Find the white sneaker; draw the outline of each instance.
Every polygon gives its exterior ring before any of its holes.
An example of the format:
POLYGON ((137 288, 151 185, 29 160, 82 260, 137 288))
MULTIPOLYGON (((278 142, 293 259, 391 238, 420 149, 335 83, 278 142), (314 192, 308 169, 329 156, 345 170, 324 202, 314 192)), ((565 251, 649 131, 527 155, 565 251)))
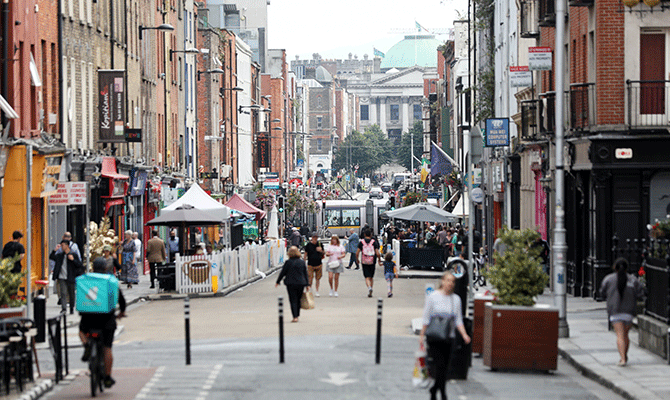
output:
POLYGON ((329 293, 329 296, 332 297, 334 293, 335 292, 331 289, 329 293))
POLYGON ((320 297, 320 294, 317 292, 315 292, 315 297, 320 297))
POLYGON ((334 292, 334 296, 336 297, 340 296, 338 294, 338 292, 334 292))

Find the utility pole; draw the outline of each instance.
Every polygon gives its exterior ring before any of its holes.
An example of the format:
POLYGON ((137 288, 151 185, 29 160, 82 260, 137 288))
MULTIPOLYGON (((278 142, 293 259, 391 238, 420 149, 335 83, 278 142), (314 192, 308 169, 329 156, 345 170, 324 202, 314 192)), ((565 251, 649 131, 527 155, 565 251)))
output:
POLYGON ((566 300, 565 257, 567 252, 566 237, 566 231, 564 225, 564 164, 563 160, 564 134, 564 128, 563 124, 564 118, 564 44, 566 7, 565 0, 556 0, 556 34, 555 43, 556 61, 555 82, 556 86, 555 131, 556 160, 555 183, 556 187, 555 204, 555 217, 553 251, 553 271, 555 304, 559 310, 559 337, 565 338, 569 337, 569 329, 566 316, 567 312, 566 300))

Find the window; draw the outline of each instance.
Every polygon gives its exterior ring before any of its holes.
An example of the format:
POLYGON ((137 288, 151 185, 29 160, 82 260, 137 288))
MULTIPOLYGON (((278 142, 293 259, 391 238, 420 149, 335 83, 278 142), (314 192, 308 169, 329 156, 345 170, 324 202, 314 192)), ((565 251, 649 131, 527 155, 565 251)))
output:
POLYGON ((360 108, 360 119, 364 121, 370 120, 369 119, 369 105, 361 105, 360 108))
POLYGON ((399 105, 395 104, 391 104, 393 105, 390 105, 390 118, 392 121, 396 121, 399 120, 399 105))
POLYGON ((360 226, 360 209, 342 209, 342 225, 349 227, 349 226, 353 226, 357 227, 360 226))
POLYGON ((341 210, 339 209, 325 209, 324 220, 324 225, 329 226, 341 226, 341 210))
POLYGON ((317 96, 317 108, 322 108, 322 96, 317 96))
POLYGON ((320 138, 318 139, 317 140, 317 150, 320 151, 322 150, 322 139, 320 138))
POLYGON ((323 129, 323 117, 317 117, 317 129, 319 130, 323 129))
POLYGON ((190 98, 189 85, 189 64, 185 62, 185 77, 184 81, 185 85, 185 106, 188 111, 190 109, 189 102, 190 98))
POLYGON ((414 104, 413 107, 413 116, 414 120, 421 120, 422 118, 422 108, 420 104, 414 104))

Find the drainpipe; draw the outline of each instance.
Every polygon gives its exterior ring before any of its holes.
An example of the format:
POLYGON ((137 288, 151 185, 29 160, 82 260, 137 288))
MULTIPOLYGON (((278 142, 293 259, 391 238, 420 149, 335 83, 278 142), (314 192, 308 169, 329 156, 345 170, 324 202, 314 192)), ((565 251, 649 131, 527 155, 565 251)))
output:
MULTIPOLYGON (((7 99, 8 85, 8 61, 9 54, 7 40, 9 37, 8 31, 9 25, 8 21, 9 17, 9 0, 3 0, 2 3, 1 16, 2 32, 3 38, 0 42, 0 55, 2 58, 2 77, 0 80, 0 94, 7 99)), ((4 113, 0 113, 0 128, 6 128, 9 119, 5 117, 4 113)), ((3 218, 0 212, 0 243, 4 243, 3 236, 3 218)), ((2 184, 0 184, 0 209, 2 202, 2 184)), ((0 138, 3 134, 2 129, 0 131, 0 138)))

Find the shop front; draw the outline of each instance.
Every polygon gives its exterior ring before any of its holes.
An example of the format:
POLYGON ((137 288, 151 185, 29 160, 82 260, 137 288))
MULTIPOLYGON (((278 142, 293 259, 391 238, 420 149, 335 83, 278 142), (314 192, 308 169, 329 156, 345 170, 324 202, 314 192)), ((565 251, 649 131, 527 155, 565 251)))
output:
POLYGON ((95 216, 92 220, 99 222, 103 217, 107 216, 110 220, 111 228, 122 238, 123 233, 126 229, 125 212, 125 198, 127 194, 129 185, 129 176, 117 173, 116 159, 113 157, 102 157, 101 170, 99 178, 99 183, 94 190, 98 193, 92 198, 100 198, 102 215, 95 216))

